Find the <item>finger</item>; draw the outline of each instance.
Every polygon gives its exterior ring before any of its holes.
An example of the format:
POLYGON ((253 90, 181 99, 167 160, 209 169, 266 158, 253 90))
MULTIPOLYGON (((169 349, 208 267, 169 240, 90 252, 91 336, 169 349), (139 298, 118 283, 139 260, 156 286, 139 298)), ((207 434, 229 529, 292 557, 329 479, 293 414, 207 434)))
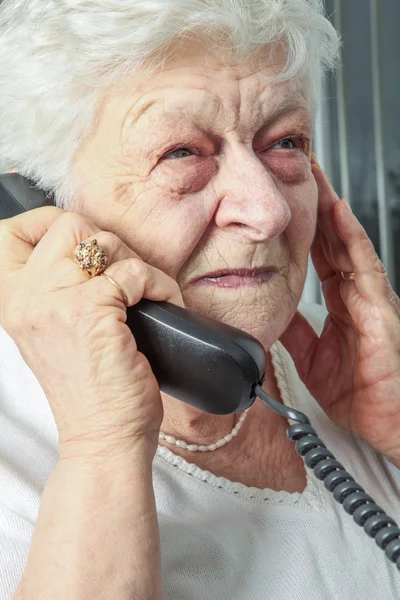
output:
MULTIPOLYGON (((54 289, 60 289, 87 282, 91 276, 76 263, 73 252, 68 256, 55 258, 53 253, 51 252, 47 259, 42 257, 42 253, 45 249, 45 245, 36 254, 32 256, 29 262, 29 268, 40 270, 50 269, 52 274, 51 284, 54 289)), ((106 268, 116 262, 131 258, 135 258, 141 260, 136 253, 127 246, 118 236, 113 233, 99 230, 97 233, 86 238, 85 241, 91 241, 95 240, 99 248, 105 252, 106 264, 106 268)), ((68 236, 68 230, 63 233, 64 238, 68 236)), ((87 226, 97 228, 88 222, 87 226)), ((79 243, 74 250, 79 249, 79 243)), ((82 227, 87 228, 84 222, 82 227)))
POLYGON ((332 260, 327 258, 330 252, 329 245, 321 231, 318 228, 311 250, 311 255, 314 266, 318 276, 322 284, 322 288, 327 309, 330 313, 343 320, 347 323, 351 323, 351 319, 347 314, 347 309, 341 294, 343 284, 346 284, 340 273, 332 266, 332 260))
MULTIPOLYGON (((79 215, 67 212, 66 216, 60 219, 59 227, 55 224, 54 229, 48 233, 32 254, 29 263, 30 266, 38 270, 45 270, 55 264, 59 266, 64 259, 71 261, 71 266, 76 265, 74 258, 74 252, 78 247, 80 242, 96 240, 97 244, 106 254, 106 261, 108 266, 112 263, 126 258, 137 257, 137 254, 126 245, 118 236, 111 232, 102 231, 92 222, 79 215), (79 243, 75 244, 75 239, 79 239, 79 243)), ((79 268, 80 274, 84 273, 85 277, 79 279, 83 281, 87 281, 88 275, 83 270, 79 268)))
POLYGON ((297 310, 288 327, 281 337, 280 340, 293 359, 297 370, 302 381, 306 382, 311 366, 315 348, 318 343, 319 339, 318 335, 304 316, 297 310))
POLYGON ((335 270, 333 267, 329 254, 329 247, 318 226, 317 228, 311 249, 311 258, 318 276, 322 284, 327 279, 335 275, 335 270))
MULTIPOLYGON (((322 283, 328 278, 341 273, 341 271, 346 272, 351 272, 352 266, 346 250, 343 250, 343 254, 335 254, 325 235, 322 232, 318 226, 316 232, 311 249, 311 256, 318 275, 322 283)), ((344 243, 342 248, 345 248, 344 243)))
POLYGON ((46 270, 51 266, 68 257, 72 259, 74 250, 80 242, 89 238, 94 238, 101 230, 91 221, 79 214, 71 212, 64 212, 61 217, 55 221, 46 233, 37 244, 30 257, 29 264, 35 269, 40 272, 46 270))
POLYGON ((328 243, 330 248, 332 266, 338 271, 348 272, 351 266, 350 261, 347 254, 346 247, 342 240, 338 237, 334 222, 333 213, 334 207, 340 200, 327 176, 316 162, 313 166, 313 172, 318 188, 319 195, 318 212, 318 224, 328 243))
POLYGON ((0 278, 11 274, 23 267, 26 263, 31 255, 35 247, 46 234, 58 219, 63 215, 65 211, 52 205, 28 211, 9 219, 0 220, 0 278))
MULTIPOLYGON (((127 306, 133 306, 143 298, 155 301, 165 301, 174 303, 183 307, 183 302, 179 286, 173 279, 162 271, 146 263, 137 257, 116 261, 103 273, 109 275, 121 289, 125 295, 128 301, 127 306)), ((121 302, 122 297, 117 287, 105 277, 94 277, 83 284, 84 290, 107 303, 110 295, 121 302)))
POLYGON ((343 199, 335 208, 335 219, 338 235, 345 245, 350 261, 350 271, 354 273, 354 282, 347 282, 351 284, 355 283, 360 294, 364 297, 377 302, 387 299, 387 295, 391 288, 384 265, 376 253, 372 243, 364 229, 352 212, 347 202, 343 199))

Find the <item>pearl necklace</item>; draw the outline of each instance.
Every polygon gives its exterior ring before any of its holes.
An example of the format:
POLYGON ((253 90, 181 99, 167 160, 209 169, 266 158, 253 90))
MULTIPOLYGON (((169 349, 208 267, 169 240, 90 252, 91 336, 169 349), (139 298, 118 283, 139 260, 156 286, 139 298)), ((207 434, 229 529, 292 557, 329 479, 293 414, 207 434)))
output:
POLYGON ((230 442, 238 433, 247 415, 249 409, 248 407, 241 415, 237 423, 233 428, 230 433, 225 436, 216 442, 212 444, 206 445, 188 444, 182 440, 177 440, 175 437, 167 435, 160 431, 159 435, 159 439, 164 441, 170 444, 175 445, 181 448, 186 449, 191 452, 199 451, 202 452, 210 451, 214 451, 219 448, 230 442))

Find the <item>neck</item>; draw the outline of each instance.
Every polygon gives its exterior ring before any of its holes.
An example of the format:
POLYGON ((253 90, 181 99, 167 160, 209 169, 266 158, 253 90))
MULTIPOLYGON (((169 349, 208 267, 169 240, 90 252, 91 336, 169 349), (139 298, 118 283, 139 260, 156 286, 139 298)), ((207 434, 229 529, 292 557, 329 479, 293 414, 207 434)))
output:
MULTIPOLYGON (((229 434, 238 421, 238 415, 213 415, 190 406, 166 394, 162 394, 164 413, 164 417, 161 428, 162 432, 175 438, 184 441, 189 444, 209 445, 229 434)), ((226 445, 227 452, 232 444, 239 446, 243 440, 244 431, 254 431, 253 425, 260 419, 260 409, 268 411, 267 427, 269 431, 263 431, 267 439, 273 439, 281 427, 276 426, 283 423, 282 418, 266 407, 260 407, 260 402, 256 401, 249 409, 245 422, 237 437, 226 445)), ((268 353, 267 375, 262 388, 272 397, 281 401, 280 394, 270 358, 268 353)), ((176 452, 179 448, 163 442, 161 443, 176 452)), ((188 450, 184 450, 178 453, 185 457, 191 454, 188 450)), ((222 447, 216 451, 221 453, 222 447)))
MULTIPOLYGON (((289 492, 302 492, 306 486, 306 475, 302 459, 296 455, 294 445, 286 438, 287 420, 274 412, 257 398, 251 407, 237 436, 225 445, 213 451, 202 452, 198 451, 194 453, 161 440, 160 444, 170 449, 175 454, 196 465, 201 469, 209 471, 218 476, 260 489, 285 490, 289 492)), ((229 433, 235 424, 235 415, 218 416, 209 414, 189 406, 167 395, 163 395, 164 417, 161 429, 163 433, 184 441, 188 444, 207 445, 214 443, 229 433)), ((267 376, 263 388, 269 395, 277 400, 282 401, 269 354, 268 357, 267 376)))

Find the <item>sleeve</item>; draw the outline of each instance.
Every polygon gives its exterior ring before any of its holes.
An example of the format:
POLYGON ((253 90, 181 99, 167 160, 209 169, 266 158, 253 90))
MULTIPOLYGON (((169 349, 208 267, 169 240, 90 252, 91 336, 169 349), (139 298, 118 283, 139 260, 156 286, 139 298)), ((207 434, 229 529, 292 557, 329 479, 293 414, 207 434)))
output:
POLYGON ((42 496, 46 483, 57 462, 57 430, 46 398, 36 379, 23 360, 13 342, 0 326, 0 600, 11 600, 17 588, 25 568, 42 496))
POLYGON ((3 504, 0 507, 0 600, 11 600, 16 591, 26 565, 32 534, 34 529, 33 525, 3 504))

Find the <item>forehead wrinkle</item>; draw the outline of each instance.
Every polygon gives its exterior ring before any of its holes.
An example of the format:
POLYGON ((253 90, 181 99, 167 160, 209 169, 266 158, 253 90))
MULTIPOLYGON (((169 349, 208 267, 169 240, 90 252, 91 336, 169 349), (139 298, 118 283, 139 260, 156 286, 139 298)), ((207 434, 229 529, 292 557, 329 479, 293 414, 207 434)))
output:
POLYGON ((305 111, 311 122, 311 116, 310 107, 306 99, 300 90, 294 90, 287 87, 282 94, 282 83, 280 88, 276 85, 276 93, 271 92, 272 87, 264 88, 255 95, 253 90, 249 90, 248 94, 242 92, 240 96, 240 103, 237 111, 233 106, 233 128, 241 137, 246 138, 249 133, 254 133, 262 129, 270 127, 273 123, 286 115, 290 115, 301 110, 305 111))
POLYGON ((216 125, 220 117, 226 122, 221 123, 223 130, 235 130, 240 134, 246 135, 246 130, 255 131, 270 124, 286 113, 290 113, 301 108, 310 113, 310 107, 300 86, 294 86, 293 82, 269 85, 265 82, 266 88, 260 80, 261 87, 251 88, 246 92, 239 84, 225 101, 212 91, 195 85, 185 86, 165 86, 151 90, 142 96, 131 106, 125 119, 123 130, 127 124, 130 133, 145 114, 149 115, 154 108, 164 104, 165 110, 159 112, 157 120, 164 119, 172 126, 176 123, 182 123, 187 117, 193 119, 204 131, 216 125), (167 94, 154 98, 154 93, 180 89, 186 92, 192 91, 196 93, 193 103, 183 100, 170 102, 167 94), (151 97, 146 99, 149 93, 151 97))
POLYGON ((287 112, 292 112, 298 109, 302 108, 310 112, 310 106, 300 86, 296 86, 294 90, 293 81, 288 84, 272 84, 278 92, 276 94, 271 92, 271 88, 264 88, 260 95, 260 102, 262 107, 267 109, 264 114, 264 118, 273 119, 277 118, 287 112), (283 91, 279 94, 279 88, 283 91), (268 97, 264 98, 267 92, 268 97))
MULTIPOLYGON (((131 107, 127 116, 124 121, 132 130, 139 122, 140 118, 146 114, 149 116, 149 111, 155 107, 159 107, 161 103, 167 108, 158 115, 163 118, 168 118, 172 121, 176 118, 181 121, 184 116, 192 117, 199 116, 204 120, 206 114, 211 123, 217 118, 222 105, 221 99, 215 94, 209 90, 188 86, 183 86, 183 91, 193 90, 198 94, 195 98, 195 102, 175 102, 171 104, 168 97, 163 96, 149 100, 143 104, 138 111, 133 111, 131 107), (195 105, 199 105, 201 109, 198 113, 195 109, 195 105), (202 94, 208 96, 202 102, 201 98, 202 94)), ((161 88, 151 90, 148 94, 153 94, 157 91, 161 91, 166 89, 174 91, 178 89, 178 86, 171 86, 167 88, 161 88)), ((147 94, 146 94, 139 100, 143 100, 147 94)))
POLYGON ((128 109, 122 120, 122 125, 121 129, 124 131, 127 125, 130 129, 136 123, 143 114, 157 102, 157 99, 152 98, 143 103, 146 93, 144 96, 140 96, 128 109), (136 111, 133 109, 139 104, 139 106, 136 111))

